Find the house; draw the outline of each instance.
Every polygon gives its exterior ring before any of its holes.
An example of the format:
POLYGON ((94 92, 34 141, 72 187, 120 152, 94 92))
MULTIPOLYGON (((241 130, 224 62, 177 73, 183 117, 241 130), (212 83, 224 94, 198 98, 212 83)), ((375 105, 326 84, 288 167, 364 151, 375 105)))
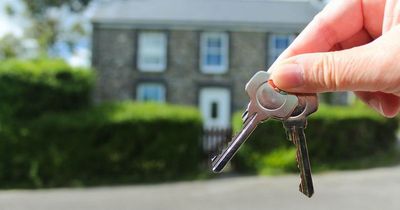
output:
POLYGON ((97 71, 98 77, 95 93, 95 101, 135 99, 141 101, 155 101, 198 106, 202 113, 205 121, 205 127, 229 127, 232 112, 246 108, 248 97, 244 90, 244 86, 254 73, 260 70, 265 70, 290 43, 295 37, 322 8, 324 4, 316 0, 112 0, 100 5, 93 18, 92 64, 97 71))

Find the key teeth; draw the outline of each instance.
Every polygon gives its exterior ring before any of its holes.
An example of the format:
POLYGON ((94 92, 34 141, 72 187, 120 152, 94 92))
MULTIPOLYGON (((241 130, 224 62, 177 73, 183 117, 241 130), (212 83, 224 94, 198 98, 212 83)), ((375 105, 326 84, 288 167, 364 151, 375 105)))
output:
POLYGON ((245 123, 247 121, 248 117, 248 111, 247 110, 243 113, 242 118, 242 122, 245 123))
POLYGON ((211 162, 213 162, 217 157, 217 155, 211 158, 211 162))
POLYGON ((304 187, 303 189, 301 182, 299 185, 299 191, 305 195, 309 198, 311 198, 314 193, 313 189, 309 189, 308 191, 304 191, 304 187))
POLYGON ((286 138, 287 140, 292 141, 288 130, 285 130, 286 138))
POLYGON ((215 156, 211 158, 211 166, 212 172, 216 173, 220 173, 222 171, 223 167, 219 166, 218 162, 221 157, 220 156, 222 153, 223 152, 222 150, 221 154, 217 155, 215 155, 215 156))
POLYGON ((299 190, 299 191, 309 198, 311 198, 314 193, 314 191, 312 190, 307 191, 309 192, 304 192, 302 189, 302 188, 300 183, 299 190))
MULTIPOLYGON (((311 198, 314 193, 314 190, 312 184, 312 180, 309 181, 311 181, 310 183, 306 182, 303 183, 303 179, 302 174, 303 173, 305 172, 301 170, 300 164, 302 164, 304 163, 301 163, 301 159, 300 157, 301 155, 297 144, 299 143, 295 138, 293 142, 296 146, 296 156, 297 168, 298 168, 300 172, 299 177, 300 178, 299 191, 303 194, 309 198, 311 198), (304 186, 305 185, 307 186, 304 186)), ((307 179, 305 176, 304 179, 307 179)), ((289 131, 288 133, 290 133, 289 131)))
POLYGON ((212 169, 213 172, 216 173, 221 173, 223 168, 224 167, 213 166, 212 169))
POLYGON ((228 144, 217 157, 213 158, 212 163, 212 171, 216 173, 221 172, 226 165, 232 158, 238 150, 243 143, 244 143, 254 130, 257 126, 257 123, 254 123, 254 118, 255 120, 257 116, 257 112, 247 118, 247 120, 242 129, 242 130, 233 136, 228 144))
POLYGON ((248 112, 247 108, 242 114, 241 118, 242 116, 242 119, 246 117, 245 116, 249 113, 248 112))
POLYGON ((307 195, 310 199, 313 195, 315 193, 312 191, 310 193, 309 191, 307 195))
POLYGON ((242 120, 244 124, 248 119, 249 114, 249 110, 251 102, 249 103, 248 104, 245 111, 243 113, 241 117, 242 117, 242 120))
POLYGON ((220 156, 222 154, 228 149, 233 141, 236 137, 236 135, 233 135, 230 140, 224 148, 223 147, 221 151, 219 151, 219 154, 214 156, 214 157, 211 158, 211 166, 212 170, 214 173, 218 173, 222 172, 222 169, 225 168, 218 165, 214 165, 216 164, 215 161, 217 161, 217 160, 220 156))

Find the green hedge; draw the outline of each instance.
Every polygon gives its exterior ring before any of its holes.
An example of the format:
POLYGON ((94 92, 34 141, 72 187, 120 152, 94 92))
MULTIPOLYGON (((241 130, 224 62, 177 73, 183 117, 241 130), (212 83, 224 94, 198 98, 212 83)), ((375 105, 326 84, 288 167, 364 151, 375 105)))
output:
POLYGON ((86 69, 72 68, 64 62, 60 60, 38 59, 40 60, 7 60, 0 62, 0 120, 5 121, 30 119, 39 116, 42 112, 55 111, 75 110, 86 107, 90 104, 90 94, 94 79, 92 71, 86 69))
POLYGON ((114 184, 128 182, 174 180, 192 176, 199 172, 199 168, 201 161, 201 152, 198 139, 202 131, 202 124, 200 115, 195 108, 177 106, 150 104, 137 104, 128 102, 113 104, 106 104, 98 107, 86 109, 82 111, 60 114, 48 114, 32 121, 25 127, 21 127, 16 135, 0 129, 0 187, 42 187, 101 184, 114 184))
MULTIPOLYGON (((396 131, 398 127, 398 119, 388 119, 380 116, 366 107, 361 106, 355 107, 338 107, 321 105, 317 113, 313 114, 308 120, 308 126, 306 132, 308 147, 312 166, 316 168, 328 165, 335 165, 348 162, 356 162, 365 158, 370 158, 383 153, 388 153, 394 148, 396 141, 396 131)), ((272 171, 297 171, 297 166, 295 160, 295 148, 290 141, 286 140, 286 136, 281 122, 273 120, 271 120, 258 127, 250 138, 241 149, 233 160, 233 164, 236 169, 241 172, 262 173, 269 173, 272 171)), ((240 112, 234 116, 234 130, 238 130, 241 126, 240 112)))

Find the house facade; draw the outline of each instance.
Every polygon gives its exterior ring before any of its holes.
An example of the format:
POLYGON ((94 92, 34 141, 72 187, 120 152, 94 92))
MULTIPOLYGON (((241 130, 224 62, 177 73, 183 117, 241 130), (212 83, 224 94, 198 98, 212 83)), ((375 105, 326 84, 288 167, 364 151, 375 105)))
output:
POLYGON ((124 100, 153 101, 198 106, 202 113, 206 127, 218 127, 225 128, 230 126, 231 114, 235 111, 244 109, 248 102, 248 97, 244 90, 244 86, 254 73, 260 70, 267 70, 270 65, 315 15, 321 10, 323 3, 314 0, 184 0, 114 0, 100 5, 93 18, 92 63, 98 74, 95 96, 95 101, 124 100))

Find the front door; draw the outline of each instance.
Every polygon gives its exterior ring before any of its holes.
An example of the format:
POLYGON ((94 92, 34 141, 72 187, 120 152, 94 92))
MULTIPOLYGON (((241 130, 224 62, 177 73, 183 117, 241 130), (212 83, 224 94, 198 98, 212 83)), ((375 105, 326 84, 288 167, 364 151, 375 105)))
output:
POLYGON ((201 88, 199 96, 199 104, 200 110, 202 114, 203 119, 205 128, 230 128, 230 116, 231 110, 230 93, 229 89, 225 88, 207 87, 209 88, 201 88))

